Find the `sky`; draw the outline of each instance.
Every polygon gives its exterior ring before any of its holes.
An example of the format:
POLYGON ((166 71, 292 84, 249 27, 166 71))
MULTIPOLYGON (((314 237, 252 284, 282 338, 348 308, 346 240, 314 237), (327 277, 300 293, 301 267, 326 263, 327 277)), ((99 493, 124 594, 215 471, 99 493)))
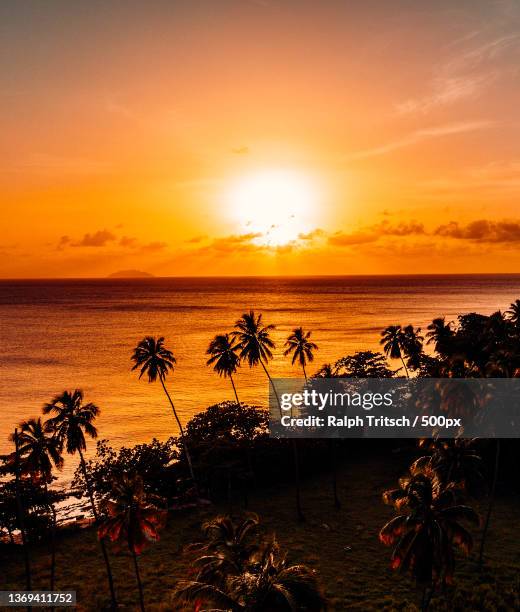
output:
POLYGON ((121 270, 139 270, 159 276, 366 274, 520 272, 520 2, 516 0, 392 0, 337 1, 283 0, 110 0, 17 1, 0 3, 0 194, 0 278, 102 277, 121 270))

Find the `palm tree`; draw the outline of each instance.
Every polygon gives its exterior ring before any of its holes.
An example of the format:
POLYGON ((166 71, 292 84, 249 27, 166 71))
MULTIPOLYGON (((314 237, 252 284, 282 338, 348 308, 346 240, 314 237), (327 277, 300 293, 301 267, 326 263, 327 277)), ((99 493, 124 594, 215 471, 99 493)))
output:
POLYGON ((149 542, 156 542, 159 538, 159 530, 164 526, 167 512, 157 507, 145 494, 143 482, 140 476, 123 475, 119 480, 114 483, 112 492, 103 502, 108 518, 99 526, 98 533, 100 540, 107 538, 114 542, 121 540, 126 542, 133 559, 139 593, 140 609, 144 612, 144 599, 142 583, 139 570, 138 557, 149 542))
POLYGON ((333 378, 337 376, 337 370, 336 366, 329 363, 324 363, 321 367, 314 375, 315 378, 333 378))
POLYGON ((61 455, 59 441, 49 430, 40 418, 36 419, 33 418, 20 423, 20 432, 18 436, 18 451, 20 455, 22 472, 30 475, 36 481, 42 481, 44 488, 47 505, 52 516, 51 531, 51 563, 50 590, 54 592, 55 582, 55 545, 56 523, 56 511, 50 497, 48 485, 52 480, 53 466, 60 470, 63 465, 63 459, 61 455))
POLYGON ((314 571, 303 564, 289 565, 285 554, 281 553, 277 543, 273 539, 261 553, 253 555, 247 564, 245 571, 227 576, 223 584, 219 586, 213 583, 200 580, 181 582, 174 595, 175 601, 180 604, 185 603, 197 603, 199 612, 221 609, 236 612, 290 612, 294 610, 305 610, 309 612, 321 612, 325 610, 326 605, 314 571))
POLYGON ((423 348, 423 338, 420 333, 422 328, 416 328, 412 325, 407 325, 403 330, 403 351, 408 360, 407 364, 409 368, 416 369, 420 367, 421 359, 423 348))
MULTIPOLYGON (((270 336, 270 332, 276 329, 274 325, 264 325, 262 321, 262 314, 256 315, 252 310, 248 313, 244 313, 240 319, 236 321, 234 330, 231 335, 238 340, 237 348, 240 352, 240 359, 246 359, 250 367, 261 365, 267 377, 275 395, 280 413, 282 414, 280 399, 273 381, 267 369, 266 363, 273 358, 272 351, 276 346, 270 336)), ((303 521, 304 517, 301 509, 300 492, 298 451, 297 447, 296 440, 292 438, 291 442, 295 469, 297 513, 299 520, 303 521)))
POLYGON ((383 347, 386 355, 393 359, 400 359, 403 365, 407 377, 409 378, 409 373, 403 357, 406 343, 405 336, 402 327, 399 325, 391 325, 381 332, 381 338, 380 343, 383 347))
POLYGON ((478 516, 471 507, 454 503, 453 485, 443 486, 436 472, 430 468, 424 468, 420 471, 411 470, 411 475, 400 479, 398 489, 387 491, 383 496, 385 503, 392 505, 400 513, 388 522, 381 530, 379 536, 382 544, 394 546, 391 559, 391 568, 403 572, 409 571, 419 584, 424 587, 422 605, 423 610, 427 609, 435 588, 439 582, 443 584, 452 582, 455 565, 455 549, 459 548, 468 555, 473 545, 471 534, 459 523, 464 520, 478 524, 478 516), (426 597, 427 587, 430 587, 430 595, 426 597))
MULTIPOLYGON (((101 410, 93 403, 83 403, 83 392, 77 389, 73 391, 65 391, 43 406, 43 413, 55 415, 46 422, 46 428, 55 433, 61 449, 65 446, 67 453, 72 454, 78 452, 82 471, 96 524, 99 524, 99 516, 94 499, 93 489, 90 481, 83 452, 86 448, 85 434, 94 439, 97 438, 97 430, 93 423, 101 410)), ((110 564, 104 541, 100 540, 101 548, 106 567, 111 599, 112 609, 117 609, 117 603, 110 564)))
POLYGON ((516 299, 511 305, 509 310, 505 313, 513 324, 516 330, 520 330, 520 299, 516 299))
POLYGON ((427 329, 429 330, 426 335, 427 339, 427 344, 434 344, 435 351, 442 357, 445 358, 451 356, 454 334, 452 327, 452 322, 446 323, 445 317, 440 317, 434 319, 427 329))
POLYGON ((237 404, 240 404, 235 385, 233 380, 233 376, 240 364, 240 358, 237 353, 239 349, 235 339, 226 334, 216 335, 210 343, 206 353, 211 356, 207 361, 207 365, 214 365, 214 370, 220 376, 229 377, 232 385, 237 404))
POLYGON ((189 469, 191 478, 197 489, 197 484, 190 454, 183 427, 165 383, 166 378, 169 372, 173 372, 176 360, 172 352, 164 346, 164 337, 157 338, 150 336, 146 336, 137 345, 131 358, 134 363, 132 371, 140 368, 139 379, 146 374, 148 378, 148 382, 153 384, 158 378, 171 406, 179 430, 189 469))
POLYGON ((203 524, 202 530, 208 541, 204 544, 195 544, 193 549, 203 553, 195 562, 198 571, 197 580, 205 582, 210 582, 217 585, 224 585, 227 576, 233 574, 237 575, 245 571, 248 563, 259 548, 255 541, 255 537, 258 533, 259 521, 257 515, 251 515, 237 523, 232 520, 230 516, 219 516, 203 524))
POLYGON ((14 433, 15 453, 14 461, 15 471, 15 491, 17 515, 18 522, 21 534, 22 543, 24 554, 25 571, 26 581, 26 590, 31 591, 31 586, 32 582, 31 577, 31 565, 30 560, 29 545, 25 528, 24 511, 20 491, 21 469, 19 446, 19 438, 18 429, 15 429, 14 433))
POLYGON ((305 332, 301 326, 293 330, 292 334, 289 335, 285 343, 286 349, 284 352, 284 356, 292 355, 292 365, 298 360, 298 361, 302 368, 305 379, 307 382, 307 374, 305 368, 306 364, 312 362, 314 359, 314 351, 318 350, 318 346, 310 340, 311 335, 311 331, 305 332))

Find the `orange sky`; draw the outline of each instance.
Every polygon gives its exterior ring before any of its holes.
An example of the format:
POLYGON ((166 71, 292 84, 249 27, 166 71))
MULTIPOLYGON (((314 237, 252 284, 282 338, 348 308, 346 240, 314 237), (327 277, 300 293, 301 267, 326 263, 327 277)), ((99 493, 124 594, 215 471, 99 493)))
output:
POLYGON ((32 1, 0 5, 1 193, 0 277, 101 277, 121 269, 139 269, 158 275, 434 273, 445 272, 520 272, 520 6, 516 0, 439 2, 369 0, 362 2, 276 0, 136 1, 32 1), (272 175, 292 177, 286 193, 261 182, 272 175), (270 200, 254 208, 239 205, 249 194, 270 200), (245 183, 238 206, 232 198, 245 183))

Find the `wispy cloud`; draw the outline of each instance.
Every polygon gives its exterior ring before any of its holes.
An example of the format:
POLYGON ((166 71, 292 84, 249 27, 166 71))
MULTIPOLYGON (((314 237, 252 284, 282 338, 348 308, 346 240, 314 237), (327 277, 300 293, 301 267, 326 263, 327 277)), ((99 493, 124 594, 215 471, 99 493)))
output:
POLYGON ((352 153, 346 157, 349 160, 354 160, 383 155, 390 153, 396 150, 411 146, 427 140, 479 130, 488 129, 496 125, 495 121, 482 120, 478 121, 472 121, 458 122, 418 129, 402 137, 372 148, 362 150, 352 153))

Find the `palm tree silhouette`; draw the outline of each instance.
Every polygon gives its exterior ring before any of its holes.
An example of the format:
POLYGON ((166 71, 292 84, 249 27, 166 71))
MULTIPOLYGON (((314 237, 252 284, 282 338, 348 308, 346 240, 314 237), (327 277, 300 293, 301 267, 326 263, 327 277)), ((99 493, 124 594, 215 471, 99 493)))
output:
POLYGON ((176 360, 172 352, 164 346, 164 337, 158 337, 146 336, 137 345, 131 358, 135 362, 132 371, 140 368, 139 379, 146 374, 148 378, 148 382, 153 384, 158 378, 171 406, 180 434, 187 460, 191 478, 196 489, 198 489, 191 458, 183 427, 165 383, 166 378, 169 372, 173 372, 176 360))
POLYGON ((403 357, 406 343, 405 335, 401 326, 399 325, 391 325, 381 332, 381 338, 380 343, 383 347, 386 355, 393 359, 400 359, 403 365, 407 377, 409 378, 409 373, 403 357))
POLYGON ((240 358, 237 353, 239 349, 235 339, 227 334, 216 335, 210 343, 206 353, 211 356, 207 361, 207 365, 214 365, 214 370, 220 376, 229 377, 232 385, 237 404, 240 405, 240 403, 234 381, 233 376, 240 364, 240 358))
POLYGON ((53 466, 60 470, 63 465, 63 460, 58 439, 53 435, 40 418, 36 419, 33 418, 20 423, 20 431, 18 435, 18 449, 20 456, 22 473, 30 475, 33 480, 43 482, 47 506, 52 515, 51 530, 51 563, 50 590, 54 592, 55 582, 55 545, 56 523, 56 511, 50 497, 48 485, 52 480, 53 466))
POLYGON ((520 299, 516 299, 511 305, 508 311, 505 313, 518 332, 520 329, 520 299))
POLYGON ((427 609, 435 588, 439 582, 443 584, 452 583, 455 564, 455 549, 457 548, 469 555, 473 542, 471 535, 459 522, 466 520, 478 525, 479 519, 475 511, 470 506, 455 504, 454 499, 454 485, 443 486, 436 472, 428 467, 418 472, 412 469, 410 475, 400 479, 399 488, 385 492, 383 496, 385 503, 392 505, 400 513, 388 522, 381 530, 379 536, 382 544, 394 546, 391 559, 392 569, 410 573, 423 588, 422 610, 427 609), (426 597, 427 587, 430 587, 430 595, 426 597))
POLYGON ((314 359, 314 351, 318 350, 318 346, 310 340, 311 332, 305 332, 301 326, 293 330, 292 334, 289 335, 285 343, 286 349, 283 354, 287 356, 292 354, 292 365, 298 360, 298 361, 302 368, 305 379, 307 382, 306 364, 312 362, 314 359))
POLYGON ((416 369, 420 367, 421 359, 423 348, 423 338, 420 333, 422 328, 416 328, 412 325, 407 325, 403 330, 403 351, 408 360, 407 364, 409 368, 416 369))
MULTIPOLYGON (((248 313, 244 313, 240 319, 236 321, 234 330, 231 335, 238 340, 237 348, 240 352, 240 358, 247 360, 250 367, 261 365, 268 379, 277 401, 280 414, 282 414, 280 399, 276 388, 267 368, 266 363, 273 358, 272 350, 276 347, 269 333, 275 329, 274 325, 264 325, 262 321, 262 314, 256 315, 252 310, 248 313)), ((291 441, 294 462, 296 487, 296 497, 297 513, 299 520, 304 521, 304 516, 301 508, 300 493, 299 464, 297 444, 294 437, 291 441)))
POLYGON ((29 544, 25 528, 25 514, 20 491, 21 473, 21 466, 19 446, 19 435, 17 427, 14 432, 13 438, 15 445, 14 461, 15 475, 15 486, 16 508, 18 523, 20 529, 23 549, 24 553, 24 557, 26 584, 26 590, 30 591, 32 587, 31 564, 29 548, 29 544))
POLYGON ((428 331, 426 335, 427 339, 427 344, 434 344, 434 347, 437 354, 444 358, 448 357, 452 354, 454 335, 451 322, 446 323, 445 317, 434 318, 431 324, 427 326, 428 331))
MULTIPOLYGON (((83 403, 84 396, 81 390, 77 389, 73 391, 65 391, 43 406, 43 413, 54 415, 46 422, 46 428, 55 434, 61 449, 65 446, 67 453, 72 454, 78 453, 80 457, 80 463, 96 525, 99 523, 99 514, 96 507, 92 486, 89 477, 83 452, 86 448, 85 434, 94 439, 97 438, 97 430, 93 423, 100 412, 99 408, 93 403, 83 403)), ((101 539, 100 544, 107 571, 107 575, 111 597, 111 604, 113 609, 117 609, 117 603, 110 563, 104 542, 101 539)))
POLYGON ((112 493, 102 502, 108 518, 98 527, 98 534, 101 541, 106 537, 113 542, 121 540, 125 541, 132 556, 139 593, 140 608, 142 612, 145 610, 143 588, 139 570, 138 557, 148 543, 157 541, 159 537, 159 530, 164 526, 167 512, 157 507, 145 494, 143 482, 140 476, 124 475, 114 483, 112 493))

